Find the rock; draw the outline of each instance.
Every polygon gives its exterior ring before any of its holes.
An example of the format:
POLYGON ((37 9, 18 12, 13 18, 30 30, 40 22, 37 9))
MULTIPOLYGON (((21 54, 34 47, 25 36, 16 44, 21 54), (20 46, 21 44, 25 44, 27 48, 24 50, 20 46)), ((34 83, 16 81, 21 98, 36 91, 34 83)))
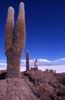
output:
POLYGON ((37 89, 37 95, 43 100, 55 100, 56 95, 55 92, 54 88, 48 84, 42 83, 41 83, 37 89))
POLYGON ((0 83, 0 100, 65 100, 65 86, 63 82, 64 78, 65 77, 61 74, 60 73, 60 78, 58 78, 59 76, 59 74, 55 74, 55 75, 49 72, 44 72, 40 70, 30 70, 23 72, 20 74, 22 76, 19 78, 7 78, 6 75, 7 72, 5 71, 6 72, 1 71, 0 77, 1 76, 0 80, 1 78, 0 83), (61 78, 61 82, 60 80, 61 78))
POLYGON ((40 100, 36 97, 35 96, 32 92, 30 88, 26 82, 26 80, 24 79, 11 78, 10 80, 10 78, 2 81, 0 81, 0 100, 40 100))
POLYGON ((23 74, 28 77, 31 82, 32 80, 35 86, 36 84, 36 86, 40 84, 41 83, 46 83, 50 84, 57 83, 57 81, 56 77, 52 74, 48 72, 44 72, 40 70, 34 70, 36 71, 33 70, 29 70, 31 71, 27 71, 23 74), (52 81, 51 82, 51 80, 52 80, 52 81))

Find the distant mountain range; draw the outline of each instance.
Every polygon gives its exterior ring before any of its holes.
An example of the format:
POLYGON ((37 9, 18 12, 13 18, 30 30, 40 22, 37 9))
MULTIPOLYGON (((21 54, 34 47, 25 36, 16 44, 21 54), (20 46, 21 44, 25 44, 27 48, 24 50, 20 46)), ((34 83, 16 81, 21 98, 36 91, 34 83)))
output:
MULTIPOLYGON (((65 72, 65 58, 61 58, 56 60, 51 61, 46 59, 37 59, 38 62, 37 63, 39 69, 43 70, 48 69, 52 69, 57 71, 58 72, 65 72)), ((6 60, 0 60, 0 70, 5 70, 7 66, 6 60)), ((26 60, 24 58, 22 61, 21 59, 21 64, 20 71, 25 71, 26 69, 25 64, 26 66, 26 60)), ((35 59, 31 59, 33 60, 30 60, 30 67, 34 67, 34 63, 35 59)))
MULTIPOLYGON (((49 61, 51 60, 43 59, 37 59, 38 66, 46 66, 59 65, 65 65, 65 58, 60 58, 60 59, 49 61)), ((33 67, 35 59, 31 59, 33 60, 30 60, 30 65, 32 65, 33 67)), ((24 66, 26 61, 25 60, 21 60, 21 62, 24 66)))
MULTIPOLYGON (((38 66, 47 66, 60 65, 65 65, 65 58, 60 58, 60 59, 49 61, 51 60, 43 59, 37 59, 38 66)), ((0 60, 0 66, 6 66, 7 65, 5 60, 0 60)), ((24 67, 26 63, 26 60, 24 58, 22 61, 21 59, 21 63, 24 67)), ((31 59, 33 60, 30 60, 30 65, 33 66, 34 66, 34 63, 35 59, 31 59)))

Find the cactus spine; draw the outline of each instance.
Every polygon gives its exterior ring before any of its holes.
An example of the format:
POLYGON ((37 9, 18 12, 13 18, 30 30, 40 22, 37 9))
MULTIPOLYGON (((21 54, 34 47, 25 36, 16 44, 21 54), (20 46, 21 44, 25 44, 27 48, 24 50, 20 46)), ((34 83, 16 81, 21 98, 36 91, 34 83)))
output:
POLYGON ((8 13, 6 22, 5 31, 5 52, 7 59, 7 76, 10 77, 19 77, 20 75, 20 64, 21 54, 22 54, 25 42, 25 13, 24 4, 25 3, 21 2, 19 8, 18 18, 17 19, 16 26, 14 29, 14 8, 10 7, 8 9, 8 13))

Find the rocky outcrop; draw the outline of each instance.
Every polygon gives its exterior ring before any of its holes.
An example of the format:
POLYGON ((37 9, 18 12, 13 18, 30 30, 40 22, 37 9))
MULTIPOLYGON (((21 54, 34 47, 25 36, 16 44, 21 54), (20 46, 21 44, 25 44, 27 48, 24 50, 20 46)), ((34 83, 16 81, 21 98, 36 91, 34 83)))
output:
POLYGON ((40 100, 36 97, 35 96, 32 92, 25 79, 21 78, 23 79, 11 78, 10 79, 2 80, 0 82, 0 100, 40 100))
POLYGON ((55 74, 50 72, 44 71, 45 72, 38 70, 33 71, 35 70, 30 70, 32 71, 27 71, 24 73, 24 77, 25 75, 29 80, 32 84, 33 82, 33 87, 35 88, 32 89, 34 94, 38 96, 39 99, 40 97, 40 100, 65 100, 65 87, 64 83, 60 83, 63 82, 65 74, 61 75, 63 74, 60 74, 61 77, 59 79, 59 74, 55 74))
POLYGON ((19 78, 7 78, 6 76, 7 72, 3 71, 1 71, 0 78, 0 100, 65 100, 65 80, 64 82, 65 73, 58 74, 58 73, 55 74, 50 72, 38 70, 30 70, 20 73, 21 77, 19 78))

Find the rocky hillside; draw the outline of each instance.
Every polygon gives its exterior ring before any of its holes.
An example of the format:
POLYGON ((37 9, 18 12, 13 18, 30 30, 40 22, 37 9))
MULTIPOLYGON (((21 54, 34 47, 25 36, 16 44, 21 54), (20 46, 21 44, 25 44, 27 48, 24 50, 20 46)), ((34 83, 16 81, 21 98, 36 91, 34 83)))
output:
POLYGON ((46 71, 43 71, 45 72, 38 70, 29 70, 31 71, 22 72, 21 74, 21 78, 6 78, 6 71, 1 71, 0 74, 0 100, 65 100, 65 73, 60 73, 62 74, 56 73, 57 74, 46 71))

